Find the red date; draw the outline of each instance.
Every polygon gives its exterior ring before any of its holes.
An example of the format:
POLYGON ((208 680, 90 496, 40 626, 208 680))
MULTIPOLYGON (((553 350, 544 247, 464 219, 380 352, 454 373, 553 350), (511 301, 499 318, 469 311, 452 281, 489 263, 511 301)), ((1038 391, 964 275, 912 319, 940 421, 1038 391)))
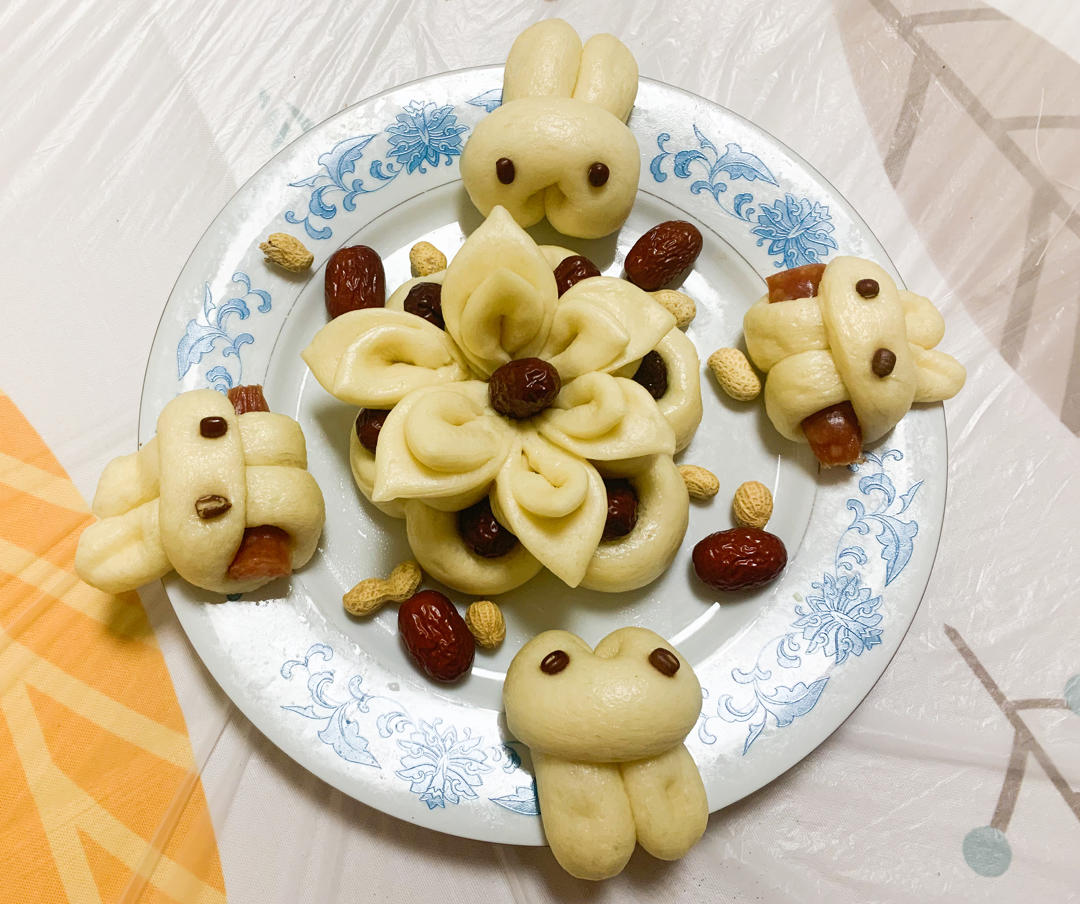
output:
POLYGON ((324 296, 327 311, 331 319, 350 311, 374 307, 383 307, 385 303, 385 274, 380 257, 372 248, 362 245, 340 248, 331 256, 326 265, 324 280, 324 296))
POLYGON ((475 653, 475 641, 464 620, 447 597, 438 591, 426 590, 419 592, 400 605, 398 616, 398 629, 407 650, 418 667, 432 679, 443 682, 455 681, 471 669, 475 653))
POLYGON ((709 534, 694 547, 692 558, 695 571, 701 580, 715 589, 723 591, 745 590, 763 586, 776 578, 787 564, 787 553, 783 543, 776 535, 758 528, 740 527, 709 534))

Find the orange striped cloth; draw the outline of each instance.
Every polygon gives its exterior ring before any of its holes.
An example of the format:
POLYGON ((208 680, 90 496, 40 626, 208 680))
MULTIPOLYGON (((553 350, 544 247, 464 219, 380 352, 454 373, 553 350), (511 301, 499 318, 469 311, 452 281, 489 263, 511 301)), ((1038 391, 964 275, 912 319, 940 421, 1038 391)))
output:
POLYGON ((0 396, 0 900, 15 902, 181 902, 225 902, 226 894, 215 838, 183 717, 160 649, 136 593, 111 596, 88 587, 74 575, 73 560, 78 534, 90 518, 87 505, 37 433, 5 394, 0 396))

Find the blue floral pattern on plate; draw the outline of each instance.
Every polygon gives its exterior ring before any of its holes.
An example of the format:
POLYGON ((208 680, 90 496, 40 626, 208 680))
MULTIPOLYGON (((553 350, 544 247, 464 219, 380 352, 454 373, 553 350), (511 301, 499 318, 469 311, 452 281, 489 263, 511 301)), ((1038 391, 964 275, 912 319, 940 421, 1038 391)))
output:
MULTIPOLYGON (((347 681, 345 696, 335 691, 335 670, 321 667, 333 660, 334 650, 324 643, 313 644, 301 658, 288 660, 280 668, 281 677, 288 681, 304 673, 310 703, 282 705, 283 709, 322 725, 316 736, 346 762, 382 770, 383 764, 372 751, 371 718, 373 707, 383 711, 373 720, 377 737, 397 740, 391 751, 397 758, 396 776, 409 784, 409 789, 430 810, 477 799, 485 775, 493 772, 497 764, 508 775, 521 769, 521 757, 507 742, 490 743, 437 717, 429 721, 415 720, 390 697, 363 691, 363 676, 355 675, 347 681)), ((534 784, 517 786, 514 793, 489 799, 500 807, 526 816, 539 813, 534 784)))
POLYGON ((726 143, 723 153, 694 123, 693 131, 698 147, 672 151, 665 146, 671 139, 670 133, 662 132, 657 137, 658 154, 651 161, 650 170, 654 180, 660 184, 669 177, 666 168, 670 163, 672 174, 679 179, 690 179, 691 194, 709 193, 724 213, 755 226, 750 231, 759 237, 756 243, 760 247, 768 242, 768 255, 780 258, 773 263, 776 268, 787 268, 822 261, 838 246, 831 234, 834 230, 828 206, 786 193, 783 198, 755 208, 753 191, 736 192, 729 207, 720 197, 728 191, 729 183, 741 180, 779 187, 777 179, 762 159, 733 142, 726 143))
POLYGON ((290 224, 302 224, 310 237, 319 240, 329 239, 333 233, 332 227, 314 222, 331 220, 338 214, 338 202, 345 211, 354 211, 357 196, 380 190, 403 173, 427 173, 427 166, 450 165, 462 149, 462 135, 469 127, 458 124, 453 105, 439 105, 433 102, 413 100, 404 106, 393 123, 385 127, 382 132, 345 138, 316 159, 320 169, 312 175, 288 185, 310 189, 306 215, 302 217, 291 209, 284 214, 290 224), (363 177, 355 177, 357 164, 375 138, 382 138, 382 153, 368 164, 368 176, 375 181, 365 185, 363 177))
POLYGON ((214 302, 209 283, 205 283, 202 309, 198 316, 190 320, 177 346, 177 378, 182 380, 192 367, 201 363, 204 357, 216 353, 223 359, 236 358, 235 371, 231 370, 228 362, 210 368, 205 374, 208 386, 223 392, 241 383, 243 366, 240 349, 254 342, 254 337, 249 332, 229 333, 229 321, 234 316, 242 321, 248 319, 251 313, 249 304, 258 299, 257 312, 264 314, 272 310, 271 294, 265 290, 252 288, 251 278, 240 270, 231 276, 232 282, 244 288, 244 294, 232 296, 219 303, 214 302))
POLYGON ((856 473, 868 464, 877 470, 859 477, 858 489, 863 498, 849 498, 845 507, 855 516, 838 541, 832 569, 810 585, 812 589, 795 607, 796 616, 788 632, 767 642, 751 669, 732 668, 731 677, 735 683, 750 689, 737 704, 732 693, 718 696, 715 715, 702 714, 697 737, 705 744, 717 743, 708 725, 714 719, 749 723, 742 751, 744 756, 762 733, 770 717, 778 729, 786 727, 815 708, 827 685, 832 668, 840 666, 851 656, 858 657, 882 642, 882 595, 872 590, 871 557, 862 539, 874 534, 884 566, 884 587, 896 579, 910 561, 919 524, 907 514, 923 481, 916 482, 900 495, 887 471, 888 462, 903 460, 903 453, 894 449, 879 454, 865 452, 865 465, 851 466, 856 473), (792 677, 782 679, 780 670, 788 670, 792 677))

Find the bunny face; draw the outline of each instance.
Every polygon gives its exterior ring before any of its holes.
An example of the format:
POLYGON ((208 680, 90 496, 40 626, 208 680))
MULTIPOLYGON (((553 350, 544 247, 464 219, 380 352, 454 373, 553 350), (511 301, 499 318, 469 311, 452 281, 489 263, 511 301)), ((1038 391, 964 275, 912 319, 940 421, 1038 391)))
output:
POLYGON ((575 634, 557 630, 542 632, 520 649, 507 672, 503 696, 508 728, 534 752, 575 762, 622 763, 656 756, 680 745, 697 720, 701 706, 701 688, 691 667, 662 637, 644 628, 626 627, 609 634, 593 650, 575 634))
POLYGON ((854 257, 837 257, 825 267, 816 296, 772 303, 767 295, 754 304, 744 316, 744 333, 750 358, 767 376, 764 394, 767 414, 778 431, 790 440, 807 442, 800 425, 805 418, 830 406, 850 400, 866 443, 877 440, 895 426, 914 402, 940 401, 954 396, 964 384, 965 370, 953 357, 933 349, 944 335, 944 319, 929 300, 906 291, 899 291, 889 274, 872 261, 854 257), (891 359, 886 372, 874 363, 882 351, 891 359))
POLYGON ((639 185, 640 155, 635 138, 625 123, 636 95, 638 68, 627 47, 610 35, 595 35, 583 47, 575 31, 564 20, 550 19, 533 26, 517 38, 506 63, 502 106, 481 121, 465 146, 461 159, 462 178, 470 198, 485 217, 497 205, 505 207, 522 227, 531 226, 545 217, 563 234, 584 238, 597 238, 618 230, 629 214, 639 185))

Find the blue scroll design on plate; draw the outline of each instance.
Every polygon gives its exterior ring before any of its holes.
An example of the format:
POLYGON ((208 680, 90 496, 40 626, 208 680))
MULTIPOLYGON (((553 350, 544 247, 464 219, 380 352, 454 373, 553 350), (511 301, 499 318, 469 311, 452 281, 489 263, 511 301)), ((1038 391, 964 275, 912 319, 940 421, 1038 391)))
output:
POLYGON ((670 151, 667 146, 672 136, 666 131, 657 136, 658 153, 650 163, 651 174, 658 184, 667 180, 669 167, 675 178, 688 180, 691 194, 709 194, 725 213, 750 225, 758 246, 768 244, 767 253, 775 258, 774 267, 787 268, 823 261, 838 246, 831 234, 834 230, 828 205, 788 193, 770 203, 755 200, 754 191, 746 190, 735 193, 729 205, 723 198, 731 184, 739 180, 780 188, 779 182, 762 159, 733 142, 727 143, 722 151, 694 124, 692 129, 698 146, 670 151))
MULTIPOLYGON (((335 656, 332 647, 317 642, 300 658, 287 660, 279 671, 286 681, 305 675, 309 702, 285 705, 281 708, 320 725, 316 736, 346 762, 377 769, 390 768, 430 810, 477 799, 485 777, 499 767, 509 775, 521 766, 520 755, 506 742, 491 743, 472 734, 471 728, 460 728, 441 719, 414 719, 399 702, 388 696, 365 692, 361 674, 350 677, 341 690, 334 669, 326 667, 335 656), (384 762, 373 749, 376 737, 396 741, 389 749, 396 762, 384 762)), ((538 815, 535 783, 517 787, 513 794, 490 798, 496 805, 523 815, 538 815)))
POLYGON ((331 238, 333 230, 326 222, 333 219, 340 210, 355 211, 357 197, 380 190, 402 174, 426 173, 428 166, 450 165, 462 149, 462 135, 469 127, 458 124, 453 105, 440 105, 430 101, 412 100, 401 109, 394 121, 379 132, 345 138, 317 158, 318 172, 288 185, 310 189, 306 214, 290 210, 285 213, 286 222, 303 225, 310 238, 321 240, 331 238), (376 149, 367 166, 367 178, 357 175, 357 164, 376 149))
POLYGON ((205 378, 210 387, 224 392, 242 382, 243 363, 241 349, 255 341, 249 332, 230 332, 231 319, 247 320, 251 314, 251 305, 256 305, 255 310, 262 314, 269 312, 272 306, 271 294, 267 290, 253 288, 250 277, 242 271, 236 271, 231 278, 233 283, 244 289, 243 294, 234 294, 220 302, 215 302, 208 282, 204 284, 203 304, 200 313, 186 324, 185 332, 177 344, 177 378, 182 380, 192 367, 198 365, 208 356, 217 355, 224 361, 206 371, 205 378))
POLYGON ((851 657, 859 657, 882 642, 882 594, 873 588, 871 535, 876 541, 879 560, 884 563, 883 588, 894 582, 910 561, 919 527, 908 512, 923 482, 919 480, 900 494, 887 470, 889 462, 903 460, 903 453, 894 449, 878 454, 866 452, 864 465, 851 466, 856 473, 875 468, 858 479, 859 496, 847 499, 846 508, 854 516, 838 540, 833 564, 796 605, 789 631, 767 642, 750 668, 732 668, 731 679, 747 691, 717 696, 714 716, 703 712, 697 733, 704 744, 716 744, 717 737, 708 729, 713 720, 748 723, 742 752, 745 756, 771 719, 776 728, 785 728, 812 710, 826 689, 832 671, 851 657))

